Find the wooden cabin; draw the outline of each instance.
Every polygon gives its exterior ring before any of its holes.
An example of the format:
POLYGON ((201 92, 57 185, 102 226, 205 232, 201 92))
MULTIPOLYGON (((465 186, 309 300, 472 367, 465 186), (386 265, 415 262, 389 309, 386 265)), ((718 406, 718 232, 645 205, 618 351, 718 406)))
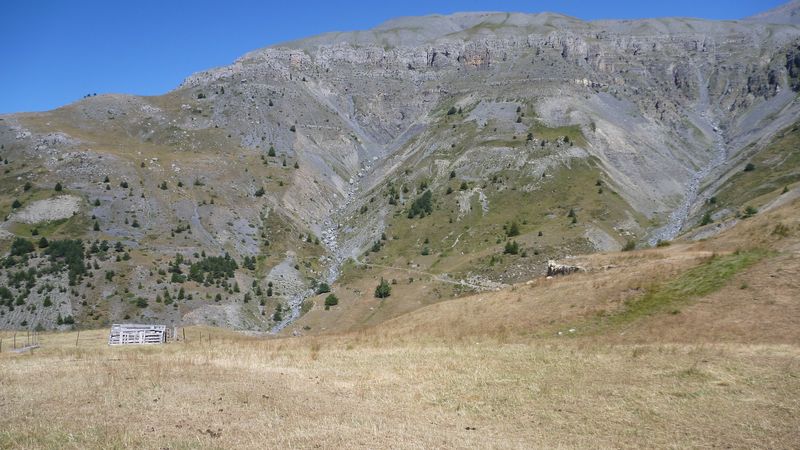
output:
POLYGON ((166 342, 168 337, 167 325, 124 324, 113 324, 109 336, 109 345, 144 344, 161 344, 166 342))

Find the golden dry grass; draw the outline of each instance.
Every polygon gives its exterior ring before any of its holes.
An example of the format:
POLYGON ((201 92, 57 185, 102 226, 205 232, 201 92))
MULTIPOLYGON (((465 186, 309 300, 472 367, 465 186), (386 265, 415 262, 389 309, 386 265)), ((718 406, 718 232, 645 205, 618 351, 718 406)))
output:
POLYGON ((4 414, 0 420, 0 446, 11 448, 191 448, 198 447, 231 448, 447 447, 451 448, 612 447, 708 447, 712 446, 790 448, 799 441, 800 355, 794 345, 604 345, 581 339, 562 340, 544 339, 528 343, 500 344, 490 341, 450 345, 396 344, 388 340, 361 341, 346 337, 271 340, 237 339, 142 348, 106 348, 99 331, 97 340, 75 349, 72 333, 59 336, 65 347, 48 346, 33 355, 1 357, 0 388, 4 414))

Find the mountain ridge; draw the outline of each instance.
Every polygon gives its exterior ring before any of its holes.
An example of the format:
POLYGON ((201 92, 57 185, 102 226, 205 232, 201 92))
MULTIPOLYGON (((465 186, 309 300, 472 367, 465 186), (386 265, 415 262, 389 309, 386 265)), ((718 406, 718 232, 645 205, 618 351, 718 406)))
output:
MULTIPOLYGON (((800 73, 800 29, 790 25, 674 19, 586 22, 558 14, 467 13, 391 20, 369 31, 326 34, 248 52, 231 65, 191 74, 178 88, 162 96, 94 96, 50 112, 1 116, 0 129, 1 156, 8 161, 0 207, 8 218, 2 225, 8 246, 12 237, 80 237, 90 241, 120 241, 127 261, 102 251, 93 263, 92 280, 72 289, 79 299, 65 300, 58 313, 102 322, 137 315, 177 323, 189 321, 252 329, 283 329, 300 314, 320 282, 380 278, 383 268, 405 267, 443 283, 439 292, 419 293, 425 302, 462 294, 464 289, 489 289, 543 273, 548 259, 669 240, 699 224, 707 212, 720 219, 742 213, 745 204, 711 204, 749 160, 800 118, 796 95, 800 73), (82 205, 74 215, 31 224, 17 222, 16 210, 28 212, 54 193, 56 182, 82 205), (243 265, 225 279, 182 279, 208 255, 227 254, 243 265), (192 301, 173 302, 180 288, 195 294, 192 301), (124 274, 124 285, 114 281, 116 274, 124 274)), ((2 327, 37 321, 55 326, 56 310, 43 311, 44 295, 31 298, 36 310, 15 309, 0 319, 2 327)), ((412 282, 396 288, 413 292, 412 282)))

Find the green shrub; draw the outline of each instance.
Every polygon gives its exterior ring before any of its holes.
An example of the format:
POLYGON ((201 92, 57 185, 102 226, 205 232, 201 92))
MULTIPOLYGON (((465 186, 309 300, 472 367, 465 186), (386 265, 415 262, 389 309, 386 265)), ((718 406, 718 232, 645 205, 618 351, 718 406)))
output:
POLYGON ((518 226, 517 222, 512 222, 506 229, 506 233, 507 237, 511 237, 518 236, 520 233, 519 224, 518 226))
POLYGON ((519 253, 520 248, 519 244, 515 241, 508 241, 505 246, 503 254, 507 254, 516 255, 519 253))
POLYGON ((327 283, 323 282, 317 286, 316 294, 317 292, 318 296, 320 294, 332 292, 331 291, 330 287, 327 283))
POLYGON ((376 287, 374 295, 377 298, 383 299, 389 297, 391 294, 391 287, 389 283, 385 279, 381 278, 380 284, 376 287))
POLYGON ((30 253, 34 251, 34 245, 28 240, 23 238, 17 237, 12 243, 10 252, 11 256, 21 256, 30 253))
POLYGON ((428 214, 431 214, 433 210, 432 197, 432 191, 426 190, 422 195, 413 202, 409 210, 408 214, 408 218, 414 218, 417 216, 423 217, 428 214))
POLYGON ((324 306, 325 304, 325 309, 327 310, 332 306, 336 306, 338 303, 338 298, 333 294, 329 294, 325 299, 324 306))

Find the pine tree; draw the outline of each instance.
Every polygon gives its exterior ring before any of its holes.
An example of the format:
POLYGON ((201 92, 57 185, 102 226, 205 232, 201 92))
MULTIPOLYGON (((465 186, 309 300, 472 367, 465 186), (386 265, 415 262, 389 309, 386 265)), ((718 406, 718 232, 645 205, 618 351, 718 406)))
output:
POLYGON ((385 279, 381 278, 379 285, 375 288, 375 297, 382 299, 389 297, 391 293, 391 287, 385 279))

